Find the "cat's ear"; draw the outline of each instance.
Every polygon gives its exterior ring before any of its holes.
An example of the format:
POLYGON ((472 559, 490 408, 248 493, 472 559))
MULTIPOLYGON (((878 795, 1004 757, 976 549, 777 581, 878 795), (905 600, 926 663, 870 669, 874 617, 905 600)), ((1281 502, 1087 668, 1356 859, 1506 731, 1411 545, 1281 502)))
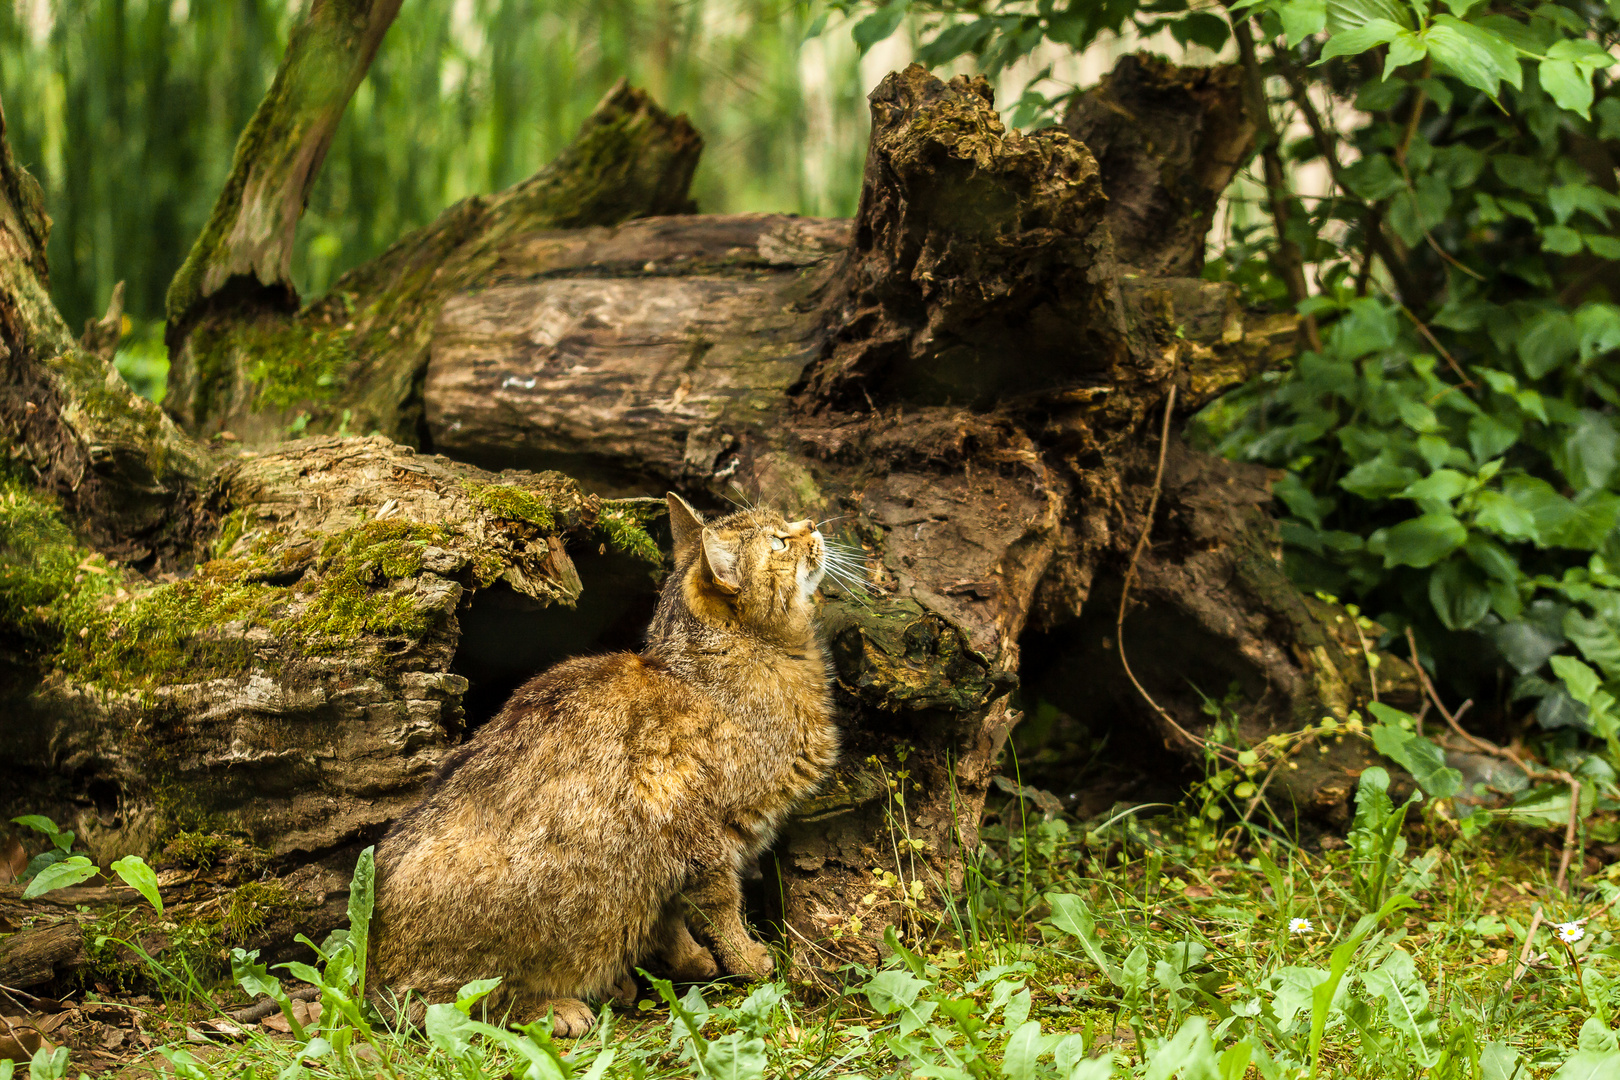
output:
POLYGON ((701 531, 701 572, 708 583, 723 593, 734 595, 740 591, 740 582, 737 570, 737 552, 722 541, 714 531, 704 527, 701 531))
POLYGON ((704 524, 701 515, 677 494, 670 492, 666 496, 673 539, 674 558, 676 566, 685 565, 695 555, 700 545, 704 524))

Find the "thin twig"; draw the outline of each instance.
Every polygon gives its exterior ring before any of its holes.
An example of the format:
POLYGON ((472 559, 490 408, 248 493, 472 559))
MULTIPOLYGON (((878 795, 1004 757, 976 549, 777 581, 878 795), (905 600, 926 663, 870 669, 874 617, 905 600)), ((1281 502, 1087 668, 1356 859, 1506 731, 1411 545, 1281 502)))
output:
POLYGON ((1405 304, 1401 302, 1400 308, 1413 323, 1428 342, 1438 351, 1461 381, 1461 386, 1473 388, 1476 384, 1466 374, 1455 359, 1436 338, 1424 322, 1417 317, 1405 304))
POLYGON ((1351 621, 1366 662, 1368 672, 1371 696, 1372 703, 1379 703, 1379 694, 1376 676, 1376 666, 1366 638, 1359 625, 1359 616, 1352 615, 1351 621))
POLYGON ((1177 722, 1149 693, 1136 677, 1129 664, 1123 638, 1123 624, 1126 616, 1129 594, 1140 556, 1148 540, 1161 490, 1172 417, 1177 389, 1173 382, 1166 396, 1157 464, 1149 501, 1142 528, 1124 575, 1120 600, 1116 621, 1116 646, 1126 674, 1141 696, 1162 719, 1191 743, 1201 748, 1214 750, 1216 754, 1235 761, 1224 748, 1194 735, 1177 722))
POLYGON ((1503 991, 1507 992, 1515 981, 1519 979, 1529 967, 1530 959, 1533 949, 1534 936, 1543 919, 1543 909, 1539 904, 1535 911, 1516 967, 1512 974, 1504 984, 1503 991))
POLYGON ((1570 808, 1561 858, 1554 885, 1555 891, 1563 893, 1566 889, 1568 873, 1575 848, 1579 818, 1579 799, 1581 784, 1579 780, 1571 777, 1569 781, 1570 795, 1570 808))

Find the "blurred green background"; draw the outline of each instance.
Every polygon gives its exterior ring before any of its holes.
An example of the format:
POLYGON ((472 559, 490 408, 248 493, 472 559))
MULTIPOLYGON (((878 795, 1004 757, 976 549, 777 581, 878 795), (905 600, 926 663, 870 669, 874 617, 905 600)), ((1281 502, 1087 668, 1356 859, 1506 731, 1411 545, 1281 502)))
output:
MULTIPOLYGON (((813 12, 790 0, 407 0, 340 127, 300 228, 294 279, 306 299, 460 197, 510 186, 553 158, 616 79, 627 77, 672 111, 687 113, 707 141, 693 193, 704 212, 765 210, 849 216, 858 194, 868 121, 860 59, 847 32, 807 38, 813 12)), ((0 92, 14 154, 42 183, 54 223, 49 252, 54 300, 75 329, 104 311, 115 283, 125 279, 132 326, 119 365, 144 392, 159 394, 165 364, 160 341, 164 293, 225 179, 236 139, 268 85, 302 4, 297 0, 0 0, 0 92)))

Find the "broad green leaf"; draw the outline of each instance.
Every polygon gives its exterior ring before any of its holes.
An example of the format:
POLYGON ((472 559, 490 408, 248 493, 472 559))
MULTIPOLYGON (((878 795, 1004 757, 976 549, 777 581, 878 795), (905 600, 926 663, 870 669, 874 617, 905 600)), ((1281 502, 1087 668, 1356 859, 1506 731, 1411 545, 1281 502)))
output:
POLYGON ((1312 1078, 1317 1077, 1320 1060, 1320 1047, 1330 1011, 1334 1004, 1341 984, 1356 951, 1364 940, 1386 918, 1404 909, 1418 906, 1409 896, 1397 895, 1386 901, 1378 911, 1362 917, 1345 940, 1335 947, 1331 955, 1328 978, 1314 988, 1312 998, 1312 1016, 1309 1046, 1312 1078))
POLYGON ((1447 629, 1455 631, 1469 629, 1478 624, 1490 610, 1491 594, 1481 573, 1471 562, 1460 558, 1452 558, 1435 567, 1429 578, 1429 596, 1434 609, 1447 629))
POLYGON ((471 1009, 501 984, 502 979, 498 977, 468 982, 458 989, 454 1007, 463 1014, 470 1016, 471 1009))
POLYGON ((913 1005, 921 991, 929 984, 903 971, 887 970, 879 973, 865 985, 864 992, 873 1008, 881 1015, 888 1015, 913 1005))
POLYGON ((1095 929, 1095 921, 1084 899, 1076 895, 1063 893, 1051 893, 1046 896, 1052 912, 1046 921, 1075 938, 1088 958, 1115 985, 1120 985, 1120 975, 1102 946, 1095 929))
POLYGON ((368 950, 369 929, 374 901, 375 881, 374 847, 369 846, 359 854, 351 880, 348 906, 350 941, 355 957, 355 975, 357 996, 365 997, 365 967, 368 950))
POLYGON ((1449 504, 1467 489, 1469 481, 1465 475, 1452 469, 1441 468, 1422 479, 1410 484, 1400 492, 1398 497, 1444 504, 1449 504))
POLYGON ((1448 70, 1458 78, 1493 97, 1497 95, 1499 81, 1505 81, 1516 89, 1522 88, 1522 73, 1514 45, 1493 30, 1465 22, 1450 15, 1439 15, 1424 33, 1430 55, 1437 64, 1448 70))
POLYGON ((156 874, 150 866, 141 858, 135 855, 128 855, 111 864, 111 868, 126 884, 135 889, 153 906, 159 916, 163 914, 163 905, 156 874))
POLYGON ((1218 1062, 1205 1018, 1201 1016, 1195 1016, 1185 1022, 1170 1039, 1147 1054, 1144 1080, 1169 1080, 1174 1075, 1189 1077, 1213 1076, 1217 1074, 1218 1062))
POLYGON ((1565 643, 1564 637, 1552 633, 1535 621, 1522 620, 1503 624, 1491 631, 1492 639, 1503 656, 1521 676, 1539 670, 1565 643))
POLYGON ((1384 562, 1386 567, 1405 565, 1421 568, 1431 566, 1464 544, 1467 538, 1467 530, 1453 515, 1438 513, 1429 513, 1401 523, 1387 530, 1384 539, 1384 562))
POLYGON ((1521 330, 1516 345, 1516 350, 1530 379, 1539 379, 1577 355, 1580 347, 1580 336, 1575 324, 1564 311, 1544 311, 1529 320, 1521 330))
POLYGON ((1319 64, 1340 55, 1358 55, 1395 40, 1401 33, 1403 28, 1398 24, 1381 17, 1375 17, 1362 24, 1334 33, 1323 49, 1319 64))
POLYGON ((1326 0, 1288 0, 1276 8, 1290 49, 1297 46, 1304 38, 1321 32, 1326 28, 1327 22, 1326 0))
POLYGON ((1575 255, 1580 253, 1584 247, 1581 235, 1577 230, 1561 225, 1548 225, 1541 230, 1543 251, 1564 255, 1575 255))
POLYGON ((1539 80, 1542 87, 1559 107, 1578 114, 1584 119, 1590 119, 1590 110, 1594 97, 1591 72, 1567 60, 1548 59, 1540 62, 1538 69, 1539 80))
POLYGON ((767 1060, 764 1039, 738 1031, 734 1031, 708 1044, 703 1053, 703 1075, 719 1080, 758 1080, 765 1075, 767 1060))
MULTIPOLYGON (((1434 798, 1451 798, 1461 787, 1461 773, 1446 766, 1443 750, 1415 731, 1406 729, 1397 722, 1386 721, 1372 727, 1371 732, 1375 748, 1409 772, 1428 795, 1434 798)), ((1371 707, 1376 714, 1401 717, 1406 715, 1375 702, 1371 707)))
POLYGON ((1469 436, 1470 448, 1476 462, 1481 465, 1501 455, 1518 441, 1520 430, 1503 422, 1489 413, 1480 413, 1469 420, 1469 436))
POLYGON ((1620 1080, 1620 1051, 1577 1051, 1551 1076, 1550 1080, 1620 1080))
POLYGON ((1475 525, 1508 539, 1537 541, 1539 537, 1535 518, 1531 512, 1518 502, 1504 493, 1486 490, 1478 493, 1475 498, 1475 525))
MULTIPOLYGON (((1169 27, 1173 39, 1180 45, 1197 44, 1216 52, 1224 48, 1230 36, 1230 27, 1226 19, 1207 11, 1194 11, 1170 23, 1169 27)), ((1323 0, 1303 0, 1303 2, 1323 2, 1323 0)))
POLYGON ((1372 153, 1361 158, 1343 170, 1341 174, 1346 185, 1356 196, 1369 203, 1385 199, 1404 189, 1405 182, 1386 154, 1372 153))
POLYGON ((1061 1036, 1042 1035, 1040 1022, 1031 1020, 1020 1025, 1009 1037, 1003 1051, 1002 1074, 1013 1080, 1037 1080, 1042 1074, 1038 1061, 1041 1055, 1054 1046, 1061 1036))
POLYGON ((1568 639, 1577 646, 1586 660, 1600 668, 1607 679, 1620 682, 1620 634, 1613 623, 1601 617, 1589 619, 1572 609, 1566 614, 1563 627, 1568 639))
POLYGON ((95 863, 85 856, 73 856, 48 866, 42 870, 29 882, 22 895, 23 900, 30 899, 58 889, 76 885, 95 875, 98 871, 95 863))
POLYGON ((32 1056, 30 1063, 30 1080, 63 1080, 67 1070, 70 1053, 66 1046, 51 1047, 47 1044, 41 1046, 32 1056))
POLYGON ((852 37, 862 55, 874 45, 887 38, 897 29, 909 6, 908 0, 893 0, 867 16, 852 29, 852 37))
POLYGON ((1406 4, 1391 0, 1327 0, 1326 8, 1329 30, 1334 33, 1361 26, 1375 19, 1382 19, 1407 28, 1412 28, 1412 9, 1406 4))
POLYGON ((54 837, 61 832, 53 820, 42 815, 23 815, 10 819, 15 823, 44 834, 48 837, 54 837))
POLYGON ((1272 990, 1271 1008, 1281 1030, 1287 1031, 1296 1017, 1310 1008, 1315 987, 1325 981, 1330 973, 1325 969, 1288 966, 1277 971, 1270 979, 1272 990))
POLYGON ((1420 479, 1420 475, 1416 469, 1398 463, 1398 455, 1385 449, 1375 457, 1356 466, 1340 479, 1339 486, 1364 498, 1376 501, 1396 495, 1420 479))
POLYGON ((1379 967, 1365 973, 1361 978, 1369 993, 1384 1000, 1387 1019, 1402 1037, 1412 1060, 1425 1068, 1431 1068, 1438 1062, 1443 1041, 1438 1020, 1430 1009, 1428 991, 1410 954, 1396 947, 1379 967))
POLYGON ((987 17, 955 24, 943 30, 918 51, 918 60, 927 67, 934 67, 945 64, 965 53, 976 52, 983 48, 995 29, 995 22, 987 17))
POLYGON ((1520 1063, 1518 1053, 1505 1043, 1492 1041, 1481 1048, 1479 1062, 1482 1080, 1525 1080, 1528 1070, 1520 1063))
POLYGON ((1583 704, 1589 704, 1601 689, 1601 679, 1591 667, 1579 660, 1568 656, 1555 656, 1550 661, 1555 674, 1563 681, 1573 698, 1583 704))
POLYGON ((1614 475, 1620 454, 1620 432, 1611 416, 1593 409, 1582 409, 1578 423, 1564 437, 1559 468, 1576 492, 1593 491, 1607 486, 1614 475))

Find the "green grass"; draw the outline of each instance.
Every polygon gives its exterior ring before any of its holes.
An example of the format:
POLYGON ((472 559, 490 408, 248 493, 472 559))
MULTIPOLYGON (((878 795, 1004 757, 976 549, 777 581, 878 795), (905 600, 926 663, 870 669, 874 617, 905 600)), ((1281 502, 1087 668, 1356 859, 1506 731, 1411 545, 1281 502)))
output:
MULTIPOLYGON (((932 931, 906 944, 889 934, 890 959, 878 970, 846 969, 848 992, 829 994, 801 976, 749 987, 719 983, 677 991, 665 984, 578 1042, 552 1042, 544 1022, 513 1031, 483 1021, 476 999, 488 986, 469 986, 462 1002, 432 1008, 424 1033, 397 1033, 355 1004, 364 980, 352 957, 362 951, 369 906, 369 854, 363 857, 351 906, 358 944, 341 931, 323 945, 328 960, 319 968, 292 965, 289 974, 323 983, 324 1015, 298 1037, 252 1033, 245 1041, 201 1049, 178 1038, 162 1052, 185 1080, 266 1075, 360 1078, 743 1077, 1168 1077, 1522 1077, 1620 1076, 1613 1024, 1620 955, 1603 902, 1620 894, 1612 867, 1558 895, 1551 889, 1560 843, 1549 834, 1504 825, 1465 837, 1433 803, 1412 806, 1408 821, 1366 788, 1348 846, 1332 837, 1314 851, 1256 823, 1213 828, 1204 807, 1101 816, 1097 821, 1041 820, 1017 800, 989 817, 967 883, 932 931), (1546 909, 1527 973, 1507 987, 1536 908, 1546 909), (1559 942, 1551 926, 1588 918, 1572 948, 1559 942), (1382 855, 1389 861, 1388 882, 1369 893, 1367 870, 1382 855)), ((252 957, 238 952, 235 972, 245 986, 278 990, 252 957)), ((205 996, 187 988, 193 1022, 208 1014, 205 996)), ((36 1080, 54 1080, 61 1068, 38 1059, 36 1080)))

